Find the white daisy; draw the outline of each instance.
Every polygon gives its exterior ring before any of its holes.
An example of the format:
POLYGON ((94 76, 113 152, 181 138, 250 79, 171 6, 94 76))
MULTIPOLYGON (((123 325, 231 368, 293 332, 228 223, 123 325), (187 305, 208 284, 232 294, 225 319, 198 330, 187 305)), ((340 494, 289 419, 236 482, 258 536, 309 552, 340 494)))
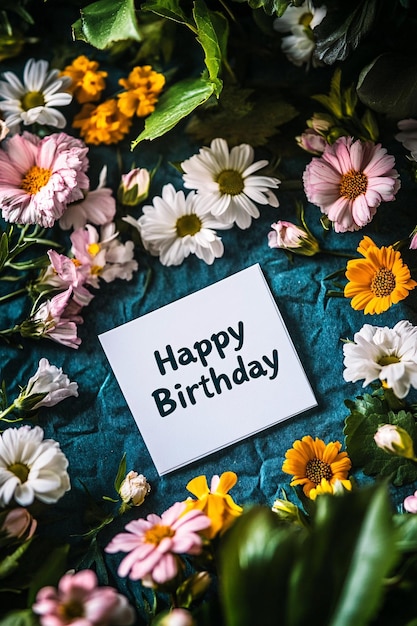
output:
POLYGON ((153 205, 143 206, 143 214, 137 221, 131 216, 127 216, 123 219, 138 229, 144 246, 152 255, 159 256, 162 265, 180 265, 189 254, 194 254, 208 264, 212 264, 214 259, 222 256, 224 250, 222 241, 216 234, 215 229, 222 229, 230 227, 215 219, 204 207, 203 203, 195 192, 191 192, 185 197, 184 191, 176 191, 172 184, 166 184, 162 190, 162 197, 157 196, 153 200, 153 205))
POLYGON ((292 33, 282 38, 281 47, 283 52, 291 63, 297 66, 302 66, 304 62, 309 66, 315 47, 315 41, 313 33, 314 28, 320 24, 326 15, 327 10, 325 6, 315 8, 310 0, 306 0, 302 5, 298 7, 292 6, 288 7, 283 15, 275 19, 273 23, 273 28, 280 33, 292 33))
POLYGON ((49 439, 43 439, 44 433, 41 427, 22 426, 18 428, 7 428, 0 437, 0 506, 7 506, 13 499, 18 504, 25 507, 31 505, 36 498, 45 503, 53 503, 59 500, 70 487, 70 481, 67 471, 68 461, 56 441, 49 439))
POLYGON ((34 59, 28 59, 23 72, 23 84, 13 72, 8 71, 3 73, 4 80, 0 80, 0 107, 8 127, 14 131, 18 130, 17 126, 22 122, 27 126, 35 123, 63 129, 66 125, 66 120, 62 113, 53 107, 68 105, 72 99, 72 95, 65 91, 71 84, 71 79, 66 76, 60 76, 58 69, 48 70, 48 62, 44 60, 35 61, 34 59))
POLYGON ((255 203, 277 207, 280 203, 270 188, 277 188, 280 182, 277 178, 252 174, 267 165, 267 160, 254 161, 254 150, 249 144, 243 144, 233 147, 230 151, 227 142, 220 137, 212 141, 209 148, 205 147, 200 149, 199 153, 182 162, 184 186, 189 189, 195 189, 204 201, 205 210, 216 216, 220 216, 225 223, 231 224, 235 223, 239 228, 244 229, 249 227, 253 218, 258 218, 260 214, 255 203))
POLYGON ((417 327, 412 325, 409 321, 402 320, 391 329, 387 327, 378 327, 365 324, 359 332, 354 335, 354 342, 344 344, 343 348, 345 369, 343 373, 344 379, 349 382, 355 382, 364 378, 363 387, 378 379, 386 386, 391 389, 398 398, 404 398, 408 393, 411 386, 417 389, 417 327))

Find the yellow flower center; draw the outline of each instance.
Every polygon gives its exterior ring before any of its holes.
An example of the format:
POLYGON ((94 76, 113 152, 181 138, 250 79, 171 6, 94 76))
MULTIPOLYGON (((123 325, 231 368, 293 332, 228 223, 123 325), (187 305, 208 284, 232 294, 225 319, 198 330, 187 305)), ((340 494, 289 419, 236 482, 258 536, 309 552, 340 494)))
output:
POLYGON ((23 97, 21 101, 21 105, 24 111, 27 111, 31 109, 36 107, 45 105, 45 101, 44 97, 42 93, 35 91, 27 92, 23 97))
POLYGON ((69 623, 78 618, 85 616, 83 603, 79 601, 75 600, 71 600, 71 601, 58 605, 57 610, 58 615, 65 623, 69 623))
POLYGON ((327 480, 331 479, 333 475, 330 465, 326 462, 320 459, 315 458, 308 461, 306 465, 305 474, 308 479, 316 485, 320 483, 323 478, 327 480))
POLYGON ((175 531, 171 527, 162 525, 155 525, 145 533, 145 543, 151 543, 157 546, 166 537, 170 538, 175 535, 175 531))
POLYGON ((365 193, 367 189, 368 180, 367 176, 363 172, 354 170, 352 169, 343 175, 339 187, 340 195, 351 200, 355 199, 359 196, 365 193))
POLYGON ((22 483, 26 482, 30 472, 29 468, 25 465, 21 463, 14 463, 8 466, 8 470, 17 476, 17 477, 20 481, 22 483))
POLYGON ((378 365, 379 363, 382 367, 383 366, 389 365, 401 362, 401 359, 394 355, 383 355, 378 361, 378 365))
POLYGON ((378 297, 389 296, 396 287, 396 280, 395 276, 392 271, 384 267, 380 267, 377 271, 372 280, 370 287, 371 290, 377 298, 378 297))
POLYGON ((184 237, 187 235, 194 235, 201 230, 202 223, 198 216, 194 214, 184 215, 179 218, 176 223, 176 230, 178 237, 184 237))
POLYGON ((299 24, 305 27, 311 26, 310 25, 310 24, 313 18, 313 14, 309 12, 302 14, 299 20, 299 24))
POLYGON ((91 256, 95 256, 99 253, 100 249, 100 245, 97 243, 92 243, 87 246, 87 250, 88 252, 91 256))
POLYGON ((244 184, 243 179, 241 174, 235 170, 223 170, 217 177, 215 181, 218 183, 220 192, 223 194, 232 195, 237 195, 241 193, 244 189, 244 184))
POLYGON ((49 169, 42 168, 36 165, 31 167, 23 178, 21 182, 21 188, 26 192, 31 195, 33 195, 39 192, 41 188, 45 186, 48 182, 53 172, 49 169))

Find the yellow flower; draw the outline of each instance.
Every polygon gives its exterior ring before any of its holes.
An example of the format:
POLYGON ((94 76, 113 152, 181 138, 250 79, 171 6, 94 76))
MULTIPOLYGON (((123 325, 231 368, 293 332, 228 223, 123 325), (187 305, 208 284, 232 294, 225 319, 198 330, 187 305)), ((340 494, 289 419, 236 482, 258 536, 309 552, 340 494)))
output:
POLYGON ((408 266, 403 262, 400 252, 390 246, 378 248, 371 238, 365 236, 360 243, 357 250, 365 258, 349 260, 346 269, 346 276, 349 281, 344 290, 344 296, 352 298, 351 305, 355 310, 364 310, 365 314, 383 313, 393 305, 404 299, 409 295, 409 291, 415 288, 417 284, 412 278, 408 266))
POLYGON ((315 488, 311 489, 309 493, 309 497, 311 500, 315 500, 317 496, 325 494, 332 495, 338 495, 342 494, 346 490, 350 492, 352 488, 352 484, 350 480, 336 480, 333 484, 324 478, 323 478, 319 484, 315 488))
POLYGON ((132 118, 135 114, 139 117, 143 117, 153 112, 159 95, 165 84, 165 76, 152 70, 151 66, 146 66, 136 66, 130 73, 127 79, 120 79, 119 84, 127 90, 117 95, 119 100, 119 107, 123 114, 132 118))
POLYGON ((296 440, 291 449, 287 451, 285 455, 286 459, 283 464, 282 469, 285 473, 292 474, 293 478, 290 484, 292 486, 303 485, 303 491, 306 496, 310 497, 310 491, 317 488, 323 478, 333 486, 337 481, 346 480, 348 473, 351 468, 351 462, 346 452, 340 452, 341 446, 341 442, 331 442, 326 445, 324 441, 318 438, 314 439, 310 436, 305 436, 300 440, 296 440))
POLYGON ((186 489, 199 499, 195 500, 191 499, 186 500, 187 510, 197 509, 202 511, 211 519, 211 526, 206 533, 210 539, 220 532, 224 532, 233 522, 235 518, 241 515, 243 511, 242 507, 236 504, 227 492, 237 483, 237 477, 234 472, 228 471, 219 476, 213 476, 211 483, 211 488, 209 489, 206 476, 202 475, 194 478, 187 484, 186 489))
POLYGON ((129 132, 131 125, 131 120, 122 113, 118 108, 116 99, 110 99, 96 106, 89 104, 84 104, 80 113, 75 116, 72 126, 80 129, 80 134, 86 143, 95 145, 104 144, 113 144, 119 142, 129 132))
POLYGON ((84 55, 80 55, 69 65, 65 67, 61 74, 70 77, 72 81, 72 85, 70 86, 69 90, 75 98, 80 104, 99 100, 101 93, 105 87, 105 83, 104 79, 109 74, 105 71, 98 71, 99 64, 95 61, 91 61, 84 55))

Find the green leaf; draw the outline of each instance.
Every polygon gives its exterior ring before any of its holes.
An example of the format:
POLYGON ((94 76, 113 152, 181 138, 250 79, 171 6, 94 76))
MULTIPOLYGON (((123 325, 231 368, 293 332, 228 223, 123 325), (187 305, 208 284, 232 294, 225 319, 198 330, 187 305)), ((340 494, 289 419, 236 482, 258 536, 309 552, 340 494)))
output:
POLYGON ((214 91, 217 96, 220 93, 222 88, 222 81, 218 78, 222 67, 222 58, 224 57, 228 33, 228 22, 224 15, 208 10, 207 6, 203 0, 195 0, 194 5, 193 14, 196 24, 198 32, 197 39, 203 48, 205 55, 205 62, 208 72, 210 80, 214 83, 215 87, 214 91), (220 42, 218 35, 220 35, 220 42))
POLYGON ((149 115, 145 121, 145 129, 132 143, 131 148, 133 149, 142 141, 146 139, 152 140, 163 135, 170 130, 182 119, 191 113, 194 109, 202 104, 213 94, 215 87, 214 83, 202 77, 198 78, 186 79, 173 85, 163 93, 154 112, 149 115))
MULTIPOLYGON (((283 15, 290 4, 294 6, 300 6, 304 0, 247 0, 249 7, 250 6, 253 9, 257 9, 261 8, 269 15, 276 15, 279 17, 283 15)), ((246 1, 246 0, 236 0, 242 2, 246 1)))
POLYGON ((352 551, 345 556, 349 559, 349 566, 342 590, 328 626, 366 626, 375 615, 384 591, 384 579, 390 571, 397 559, 397 554, 394 541, 395 536, 391 513, 391 506, 388 493, 385 485, 381 485, 372 495, 352 551))
POLYGON ((56 586, 60 578, 61 578, 68 568, 68 561, 69 545, 62 545, 54 548, 50 553, 46 554, 40 567, 32 577, 28 593, 28 605, 31 606, 34 602, 38 591, 45 586, 56 586))
POLYGON ((374 440, 374 436, 379 426, 386 423, 394 424, 405 429, 411 437, 416 448, 417 446, 417 430, 413 415, 409 412, 403 410, 396 413, 389 410, 385 402, 377 397, 366 394, 353 401, 348 400, 344 403, 351 410, 345 421, 344 433, 346 437, 346 448, 354 468, 362 468, 365 474, 373 476, 389 477, 394 485, 399 486, 417 480, 417 463, 407 459, 388 454, 377 446, 374 440))
POLYGON ((3 232, 0 239, 0 270, 3 268, 9 256, 9 241, 8 236, 7 234, 3 232))
POLYGON ((185 130, 201 143, 208 144, 216 137, 224 137, 230 146, 247 143, 255 147, 267 143, 268 139, 279 132, 279 126, 297 117, 297 111, 292 105, 284 100, 276 90, 263 90, 263 98, 258 98, 251 89, 243 89, 232 86, 225 86, 218 101, 213 105, 209 102, 198 110, 190 119, 185 130))
POLYGON ((25 610, 13 611, 7 614, 4 618, 0 620, 0 626, 38 626, 39 623, 35 615, 30 608, 25 610))
POLYGON ((323 20, 314 30, 316 41, 314 56, 316 60, 330 65, 338 61, 345 60, 352 51, 356 49, 362 39, 369 31, 373 25, 377 9, 377 0, 365 0, 352 8, 352 3, 348 2, 345 6, 338 3, 331 3, 327 10, 326 16, 323 20))
POLYGON ((414 58, 404 57, 398 54, 386 53, 378 57, 362 70, 357 85, 357 92, 361 102, 376 112, 385 114, 399 120, 417 115, 417 84, 415 78, 417 74, 417 64, 414 58))
POLYGON ((411 514, 398 514, 393 517, 397 530, 397 547, 402 553, 417 552, 417 515, 411 514))
POLYGON ((29 547, 31 544, 32 540, 29 540, 19 546, 13 553, 5 557, 0 563, 0 579, 5 578, 14 572, 18 568, 20 559, 29 547))
POLYGON ((126 453, 124 453, 119 464, 119 465, 116 477, 114 483, 114 487, 116 492, 119 493, 119 490, 122 483, 126 475, 126 453))
POLYGON ((182 9, 179 0, 149 0, 141 5, 141 10, 152 12, 160 16, 190 26, 195 32, 195 26, 190 18, 188 18, 182 9))
POLYGON ((98 49, 105 49, 110 47, 113 42, 131 39, 140 41, 140 35, 137 27, 134 0, 98 0, 80 10, 81 18, 72 25, 74 38, 88 43, 98 49))

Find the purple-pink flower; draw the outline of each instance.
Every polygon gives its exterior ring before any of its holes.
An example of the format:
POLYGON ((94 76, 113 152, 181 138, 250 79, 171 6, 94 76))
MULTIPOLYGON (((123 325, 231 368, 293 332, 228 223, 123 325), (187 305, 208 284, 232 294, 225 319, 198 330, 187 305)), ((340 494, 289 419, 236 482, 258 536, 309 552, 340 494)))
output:
POLYGON ((83 570, 73 574, 65 574, 60 580, 57 589, 51 586, 44 587, 37 594, 35 602, 32 606, 32 610, 39 616, 39 620, 42 626, 66 626, 70 624, 74 626, 129 626, 135 622, 135 612, 128 602, 126 597, 118 593, 114 588, 107 586, 99 587, 96 574, 91 570, 83 570))
POLYGON ((357 231, 371 221, 380 203, 394 200, 400 185, 398 172, 394 169, 395 161, 394 157, 387 154, 380 144, 355 140, 351 137, 341 137, 328 146, 320 157, 313 158, 304 171, 303 178, 305 192, 309 201, 319 206, 322 212, 328 216, 336 232, 357 231))
POLYGON ((72 293, 72 288, 70 287, 65 291, 61 292, 52 298, 40 304, 40 305, 28 320, 22 323, 20 327, 20 332, 22 336, 37 338, 48 338, 56 342, 77 349, 82 341, 77 335, 77 325, 83 323, 83 319, 79 315, 81 308, 75 301, 71 299, 72 293))
POLYGON ((63 215, 69 203, 82 199, 89 186, 89 180, 85 172, 88 167, 87 153, 88 149, 82 141, 63 133, 55 133, 41 139, 27 131, 21 135, 17 134, 6 140, 0 149, 0 206, 3 217, 7 222, 23 224, 37 224, 45 228, 52 227, 55 221, 63 215))
POLYGON ((24 538, 26 540, 32 537, 36 531, 37 523, 36 519, 34 519, 27 509, 23 507, 17 507, 12 509, 7 513, 0 530, 6 532, 9 537, 14 537, 18 539, 24 538))
POLYGON ((403 504, 404 508, 407 512, 416 514, 417 512, 417 491, 415 491, 413 495, 410 495, 405 498, 403 504))
POLYGON ((128 576, 133 580, 141 580, 144 585, 152 587, 172 580, 177 575, 179 567, 179 555, 184 554, 198 555, 202 549, 202 539, 199 532, 209 528, 211 524, 210 518, 197 509, 186 512, 186 502, 177 502, 161 515, 151 514, 145 519, 134 520, 128 523, 124 529, 129 532, 117 534, 104 550, 109 553, 128 552, 127 556, 121 561, 118 570, 118 574, 123 577, 128 576))

